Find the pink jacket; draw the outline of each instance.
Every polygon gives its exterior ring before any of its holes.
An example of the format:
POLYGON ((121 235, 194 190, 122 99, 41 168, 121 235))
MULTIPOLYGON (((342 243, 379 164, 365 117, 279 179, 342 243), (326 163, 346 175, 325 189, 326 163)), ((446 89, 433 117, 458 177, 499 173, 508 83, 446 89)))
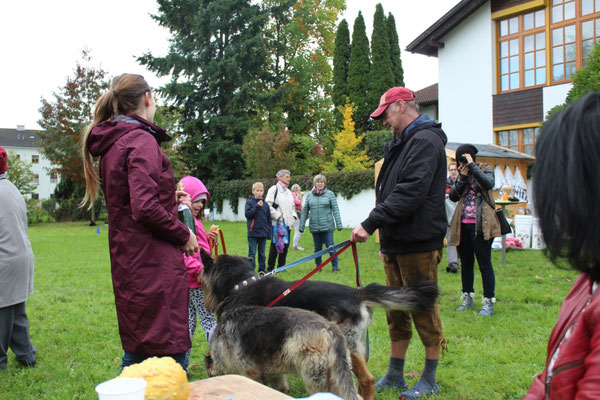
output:
POLYGON ((579 314, 590 298, 593 282, 587 274, 580 274, 568 295, 565 299, 559 313, 558 320, 552 331, 549 341, 546 367, 542 373, 536 376, 524 400, 540 400, 544 399, 555 400, 591 400, 600 398, 600 287, 596 290, 591 301, 583 313, 579 314), (569 328, 576 320, 577 324, 567 342, 563 345, 554 365, 554 376, 546 388, 547 366, 561 340, 569 328))
MULTIPOLYGON (((189 284, 189 288, 201 288, 202 286, 198 279, 202 272, 203 266, 200 255, 200 251, 191 256, 186 256, 184 253, 184 259, 188 274, 189 284)), ((210 195, 204 184, 197 178, 190 176, 186 176, 179 181, 184 184, 184 189, 190 196, 192 200, 201 193, 206 193, 209 200, 210 195)), ((210 248, 206 232, 201 220, 199 218, 195 218, 195 225, 196 233, 199 249, 203 249, 210 254, 210 248)))

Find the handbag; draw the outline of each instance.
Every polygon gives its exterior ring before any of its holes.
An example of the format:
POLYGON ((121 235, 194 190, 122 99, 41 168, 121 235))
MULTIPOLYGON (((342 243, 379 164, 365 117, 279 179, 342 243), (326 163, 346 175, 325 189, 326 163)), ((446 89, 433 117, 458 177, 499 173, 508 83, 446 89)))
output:
POLYGON ((496 214, 498 221, 500 225, 501 235, 504 235, 503 236, 507 234, 512 233, 512 230, 506 218, 502 209, 496 209, 496 214))
MULTIPOLYGON (((504 212, 502 208, 498 208, 500 209, 495 209, 497 219, 499 223, 500 227, 501 235, 503 236, 507 234, 512 233, 512 230, 505 216, 504 212)), ((495 207, 490 200, 486 194, 483 195, 483 196, 487 203, 494 209, 495 207)))

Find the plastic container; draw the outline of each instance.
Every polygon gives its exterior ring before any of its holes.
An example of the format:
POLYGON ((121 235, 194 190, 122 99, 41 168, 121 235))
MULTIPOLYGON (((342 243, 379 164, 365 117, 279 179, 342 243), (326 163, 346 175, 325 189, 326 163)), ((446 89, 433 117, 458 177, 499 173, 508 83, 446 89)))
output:
POLYGON ((531 235, 532 239, 532 249, 543 249, 546 247, 541 230, 539 226, 539 219, 537 218, 533 218, 532 233, 531 235))
POLYGON ((523 248, 531 248, 531 243, 533 220, 533 215, 514 215, 515 232, 515 236, 520 240, 523 245, 523 248))
POLYGON ((145 400, 145 390, 147 383, 145 380, 137 378, 117 378, 102 383, 96 386, 95 390, 98 394, 100 400, 145 400))

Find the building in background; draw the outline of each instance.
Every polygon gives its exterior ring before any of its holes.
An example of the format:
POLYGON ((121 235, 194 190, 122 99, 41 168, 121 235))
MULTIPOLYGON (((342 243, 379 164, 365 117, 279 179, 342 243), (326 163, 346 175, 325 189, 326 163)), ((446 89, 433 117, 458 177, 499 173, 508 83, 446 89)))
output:
POLYGON ((50 173, 51 163, 42 153, 42 148, 39 144, 37 131, 33 130, 25 130, 23 125, 17 125, 17 129, 6 129, 0 128, 0 146, 4 147, 7 151, 15 154, 22 160, 31 165, 31 169, 34 175, 34 183, 38 186, 31 195, 25 195, 29 197, 42 200, 50 198, 54 191, 58 182, 58 175, 50 173))
POLYGON ((419 106, 419 114, 426 114, 430 119, 438 121, 439 120, 438 99, 438 84, 436 83, 426 87, 419 90, 415 91, 415 100, 419 106))
POLYGON ((594 43, 600 41, 600 0, 463 0, 409 44, 407 51, 439 58, 439 117, 451 142, 492 143, 534 156, 535 141, 541 125, 548 111, 555 106, 563 103, 571 86, 571 75, 586 64, 594 43))

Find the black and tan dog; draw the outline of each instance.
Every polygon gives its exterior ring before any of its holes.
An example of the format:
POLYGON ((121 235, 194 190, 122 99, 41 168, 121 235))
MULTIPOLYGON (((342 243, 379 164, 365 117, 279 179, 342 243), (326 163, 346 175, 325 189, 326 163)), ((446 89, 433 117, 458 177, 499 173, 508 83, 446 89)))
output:
POLYGON ((284 373, 298 373, 302 379, 308 393, 329 392, 348 400, 355 400, 359 399, 351 372, 350 359, 343 334, 337 325, 313 312, 285 307, 239 307, 224 305, 221 309, 221 317, 210 341, 210 353, 206 357, 206 369, 209 376, 228 374, 240 374, 268 385, 286 393, 289 389, 284 373))
MULTIPOLYGON (((361 289, 352 288, 344 285, 328 282, 308 280, 280 301, 275 306, 300 308, 318 313, 327 319, 337 323, 341 329, 351 355, 352 369, 357 378, 361 393, 365 400, 372 400, 374 392, 374 378, 368 369, 366 361, 366 332, 372 320, 372 312, 375 307, 381 307, 387 310, 401 310, 413 313, 425 312, 434 306, 439 291, 437 285, 430 281, 415 282, 413 285, 401 288, 390 287, 372 283, 361 289)), ((204 266, 202 281, 207 309, 214 311, 219 317, 225 307, 257 306, 265 306, 290 287, 296 282, 287 282, 275 277, 253 280, 254 275, 253 266, 248 259, 240 256, 222 255, 215 260, 208 254, 202 250, 202 259, 204 266)))

